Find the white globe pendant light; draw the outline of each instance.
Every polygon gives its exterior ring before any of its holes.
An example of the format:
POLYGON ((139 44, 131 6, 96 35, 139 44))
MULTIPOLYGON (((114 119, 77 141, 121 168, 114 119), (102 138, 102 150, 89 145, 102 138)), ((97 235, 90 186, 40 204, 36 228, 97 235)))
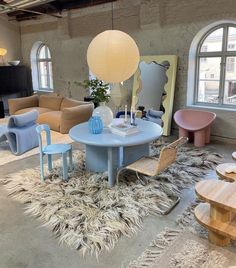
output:
POLYGON ((108 83, 118 83, 126 80, 130 78, 137 70, 140 58, 139 50, 135 42, 129 35, 124 32, 117 30, 107 30, 97 35, 91 42, 88 48, 87 53, 87 59, 88 65, 90 69, 97 78, 104 81, 108 83))

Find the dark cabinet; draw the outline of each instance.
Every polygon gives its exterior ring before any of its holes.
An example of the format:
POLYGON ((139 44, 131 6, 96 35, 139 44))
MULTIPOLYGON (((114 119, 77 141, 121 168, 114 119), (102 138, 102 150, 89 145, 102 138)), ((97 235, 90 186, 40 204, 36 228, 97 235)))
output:
POLYGON ((10 95, 15 93, 19 93, 19 96, 26 96, 31 94, 31 87, 29 86, 28 71, 26 67, 27 66, 18 65, 20 66, 0 66, 0 96, 10 95))
POLYGON ((3 113, 8 113, 8 98, 22 97, 31 95, 32 93, 32 82, 28 82, 30 81, 30 77, 29 72, 26 66, 20 65, 18 66, 0 66, 0 118, 2 118, 6 115, 3 113))

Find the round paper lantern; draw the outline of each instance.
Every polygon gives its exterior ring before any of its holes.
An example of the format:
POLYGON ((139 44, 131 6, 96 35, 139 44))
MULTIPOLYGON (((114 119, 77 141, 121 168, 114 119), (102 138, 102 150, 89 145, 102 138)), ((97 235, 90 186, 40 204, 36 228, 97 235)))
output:
POLYGON ((103 32, 99 34, 93 39, 88 48, 87 53, 87 59, 88 65, 93 74, 98 78, 106 82, 111 83, 116 83, 124 81, 131 77, 137 70, 140 58, 139 50, 134 40, 127 34, 121 31, 117 30, 109 30, 103 32))
POLYGON ((2 56, 6 55, 7 51, 6 49, 2 48, 0 48, 0 56, 2 56))

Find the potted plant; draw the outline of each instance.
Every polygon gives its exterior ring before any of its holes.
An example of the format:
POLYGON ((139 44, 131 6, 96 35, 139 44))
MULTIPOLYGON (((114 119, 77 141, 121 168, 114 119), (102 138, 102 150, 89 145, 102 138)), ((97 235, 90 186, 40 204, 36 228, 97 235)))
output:
POLYGON ((113 118, 113 113, 111 109, 107 106, 104 104, 108 102, 110 98, 110 94, 108 93, 109 87, 110 89, 109 84, 104 83, 103 81, 96 78, 97 79, 85 80, 82 82, 75 82, 77 86, 81 86, 83 87, 90 92, 90 100, 92 100, 93 101, 96 108, 93 112, 93 116, 99 116, 102 120, 104 127, 107 127, 111 122, 113 118), (99 107, 96 106, 98 106, 99 103, 99 107))
POLYGON ((90 92, 90 99, 94 102, 95 106, 102 103, 106 103, 109 101, 110 97, 109 93, 108 92, 109 88, 109 84, 105 84, 103 81, 96 78, 97 79, 85 80, 82 82, 77 82, 76 80, 75 84, 78 86, 82 86, 83 87, 90 92))

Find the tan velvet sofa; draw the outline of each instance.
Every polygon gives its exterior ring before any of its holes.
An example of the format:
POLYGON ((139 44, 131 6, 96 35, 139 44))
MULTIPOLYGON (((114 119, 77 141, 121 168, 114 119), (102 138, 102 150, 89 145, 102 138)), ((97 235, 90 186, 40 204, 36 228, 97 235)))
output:
POLYGON ((33 95, 33 96, 21 98, 11 99, 8 100, 9 107, 9 111, 10 115, 15 115, 24 113, 33 110, 33 109, 39 111, 38 124, 48 124, 52 130, 57 131, 64 134, 69 132, 70 128, 80 123, 87 121, 91 117, 94 107, 92 103, 74 100, 68 98, 64 98, 60 96, 48 95, 33 95))

